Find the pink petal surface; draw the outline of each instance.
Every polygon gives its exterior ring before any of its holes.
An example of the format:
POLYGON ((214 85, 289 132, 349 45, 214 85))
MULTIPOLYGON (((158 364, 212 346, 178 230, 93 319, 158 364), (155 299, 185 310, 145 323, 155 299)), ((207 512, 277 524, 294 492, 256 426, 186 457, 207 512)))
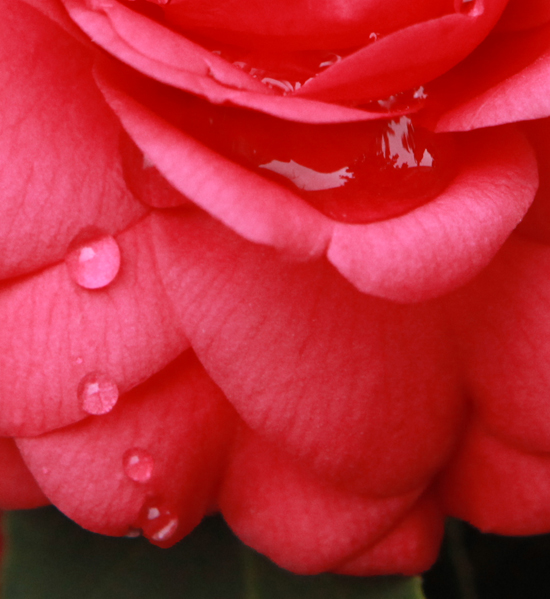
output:
POLYGON ((366 225, 352 225, 336 224, 327 255, 329 259, 347 279, 363 292, 402 302, 425 300, 449 291, 463 284, 485 267, 526 212, 536 193, 538 177, 532 149, 517 130, 509 129, 477 132, 463 138, 461 155, 465 162, 456 178, 437 199, 401 217, 366 225))
POLYGON ((442 294, 464 283, 486 265, 525 213, 535 194, 537 182, 536 165, 531 148, 519 132, 511 129, 479 132, 463 138, 459 145, 459 175, 437 199, 400 217, 365 225, 349 225, 332 221, 314 209, 292 191, 260 176, 218 154, 182 131, 169 124, 111 84, 112 73, 103 72, 100 77, 100 84, 107 99, 140 149, 176 189, 248 240, 276 247, 294 256, 306 259, 323 254, 329 242, 328 257, 341 273, 362 291, 397 301, 419 301, 442 294))
POLYGON ((206 375, 193 354, 188 351, 165 369, 121 398, 119 404, 107 415, 88 419, 78 424, 36 437, 16 440, 25 460, 44 492, 53 503, 71 518, 89 530, 112 535, 125 535, 130 528, 139 526, 143 508, 170 509, 179 521, 176 532, 159 545, 173 544, 197 525, 210 507, 224 461, 235 415, 219 390, 206 375), (127 453, 137 455, 150 456, 149 468, 140 476, 128 469, 127 453))
POLYGON ((184 132, 177 129, 111 85, 105 78, 100 76, 99 81, 106 98, 135 142, 170 183, 188 198, 251 241, 272 245, 296 255, 307 258, 322 254, 326 246, 332 226, 331 221, 312 208, 291 191, 279 186, 217 154, 184 132))
POLYGON ((465 58, 489 33, 498 19, 506 4, 506 0, 477 0, 469 14, 453 14, 414 25, 391 34, 365 47, 334 65, 305 84, 296 93, 296 97, 309 97, 332 101, 354 100, 361 101, 384 98, 394 93, 416 87, 441 75, 465 58))
POLYGON ((0 310, 4 316, 4 324, 0 333, 0 384, 2 407, 0 414, 0 429, 3 435, 33 435, 80 420, 86 416, 77 393, 81 379, 93 371, 105 374, 118 386, 121 393, 144 381, 188 347, 188 342, 174 320, 174 315, 164 293, 149 240, 150 228, 147 219, 116 237, 121 252, 121 269, 113 282, 102 289, 94 290, 82 288, 71 279, 66 265, 62 263, 34 275, 0 287, 0 310))
POLYGON ((491 434, 481 421, 476 421, 466 437, 456 457, 446 471, 441 484, 441 492, 445 509, 452 515, 468 521, 483 531, 509 535, 532 535, 546 532, 550 526, 550 453, 528 453, 491 434))
POLYGON ((353 489, 381 494, 400 494, 417 487, 439 468, 452 444, 460 415, 452 357, 449 353, 437 309, 432 306, 404 307, 361 295, 323 260, 305 265, 288 262, 269 249, 263 249, 242 240, 207 217, 188 211, 154 216, 157 259, 164 286, 178 313, 178 319, 203 365, 250 427, 276 443, 280 443, 319 473, 353 489))
POLYGON ((66 0, 65 4, 72 17, 93 40, 117 58, 156 80, 203 97, 216 104, 229 103, 288 119, 316 123, 379 119, 381 114, 344 106, 337 106, 314 100, 279 96, 266 86, 214 54, 165 27, 115 2, 99 2, 93 10, 82 0, 66 0))
POLYGON ((550 319, 548 312, 550 289, 548 274, 550 267, 550 247, 513 235, 487 270, 468 286, 449 298, 449 318, 453 323, 462 348, 461 360, 464 364, 468 387, 478 413, 488 430, 527 451, 550 452, 550 406, 548 399, 550 388, 550 354, 547 341, 550 334, 550 319))
POLYGON ((550 111, 550 49, 548 45, 550 24, 534 30, 494 34, 475 52, 459 66, 435 82, 433 88, 427 91, 433 101, 442 105, 445 111, 437 123, 436 131, 462 131, 520 121, 547 117, 550 111))
POLYGON ((0 478, 2 482, 0 486, 0 509, 4 510, 23 509, 33 508, 49 504, 48 500, 38 486, 32 475, 23 461, 13 439, 7 438, 0 438, 0 478))
POLYGON ((350 560, 337 569, 337 573, 348 575, 373 576, 400 574, 410 576, 427 570, 434 564, 439 552, 444 530, 444 519, 440 508, 432 493, 420 499, 414 507, 398 525, 371 548, 350 560))
POLYGON ((313 574, 333 569, 337 564, 366 546, 374 545, 413 505, 421 490, 414 491, 399 497, 379 499, 353 494, 333 486, 302 469, 290 458, 269 445, 252 433, 245 433, 245 437, 234 451, 233 458, 226 474, 220 497, 220 508, 229 525, 244 542, 267 556, 280 566, 300 574, 313 574))
POLYGON ((3 33, 0 43, 0 89, 4 90, 2 96, 3 127, 0 136, 0 184, 3 194, 0 210, 0 277, 16 276, 51 264, 63 258, 69 244, 83 227, 94 225, 113 233, 122 229, 145 213, 145 208, 130 195, 123 182, 118 146, 120 128, 92 81, 90 53, 50 20, 22 2, 7 3, 3 10, 3 33))

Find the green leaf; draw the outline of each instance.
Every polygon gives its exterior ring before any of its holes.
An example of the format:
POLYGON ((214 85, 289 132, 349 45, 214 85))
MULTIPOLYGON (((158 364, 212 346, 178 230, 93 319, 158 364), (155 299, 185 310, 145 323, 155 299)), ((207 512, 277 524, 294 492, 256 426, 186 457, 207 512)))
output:
POLYGON ((219 517, 208 518, 191 534, 171 549, 159 549, 141 538, 134 539, 106 537, 85 531, 51 507, 37 510, 6 513, 4 517, 4 533, 6 537, 6 550, 2 575, 2 599, 13 599, 198 599, 423 599, 420 579, 399 577, 359 578, 325 574, 316 576, 298 576, 281 569, 240 542, 219 517))

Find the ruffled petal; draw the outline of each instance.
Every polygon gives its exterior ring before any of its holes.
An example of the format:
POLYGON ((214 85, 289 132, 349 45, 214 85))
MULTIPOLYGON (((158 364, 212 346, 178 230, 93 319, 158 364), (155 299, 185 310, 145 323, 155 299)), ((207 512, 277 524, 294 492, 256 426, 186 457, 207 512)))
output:
POLYGON ((433 103, 442 107, 444 112, 437 122, 436 131, 463 131, 521 121, 542 118, 550 115, 550 48, 548 43, 550 24, 534 30, 494 34, 460 65, 438 80, 427 90, 433 103))
POLYGON ((313 4, 308 0, 280 0, 276 3, 254 0, 204 1, 192 3, 175 0, 163 10, 170 23, 185 30, 198 30, 213 38, 251 47, 257 47, 299 49, 352 47, 365 44, 371 31, 387 33, 411 24, 437 17, 454 10, 454 0, 418 0, 412 3, 407 0, 394 0, 390 3, 384 2, 368 2, 353 0, 318 0, 313 4))
POLYGON ((40 489, 32 475, 22 459, 13 439, 9 438, 0 438, 0 509, 5 510, 36 508, 48 504, 48 500, 40 489))
POLYGON ((111 413, 88 419, 81 423, 33 438, 19 438, 17 442, 26 462, 48 498, 64 513, 87 529, 104 534, 120 536, 135 528, 143 528, 150 540, 162 546, 172 545, 197 525, 211 506, 235 420, 234 413, 220 391, 209 379, 192 353, 187 352, 165 369, 123 397, 111 413), (178 520, 170 527, 170 518, 178 520))
POLYGON ((66 0, 65 4, 72 17, 92 39, 114 56, 153 79, 206 98, 215 104, 228 103, 292 120, 315 123, 324 123, 379 119, 381 113, 344 106, 334 105, 312 99, 293 97, 284 97, 276 94, 268 87, 216 55, 164 26, 129 9, 117 2, 99 2, 94 10, 82 0, 66 0))
POLYGON ((0 412, 0 431, 7 436, 32 435, 75 422, 87 416, 78 395, 80 381, 90 373, 98 372, 109 377, 122 393, 142 382, 162 368, 188 347, 188 342, 178 327, 164 292, 150 242, 150 229, 146 219, 115 238, 121 253, 120 271, 112 283, 101 289, 85 289, 73 281, 66 264, 62 263, 34 275, 0 287, 0 311, 3 315, 3 325, 0 331, 0 389, 2 408, 0 412))
POLYGON ((22 2, 10 2, 3 5, 3 32, 0 44, 0 77, 2 93, 2 130, 0 138, 0 186, 3 192, 0 207, 0 278, 15 276, 55 263, 63 257, 71 241, 84 227, 93 225, 111 233, 120 231, 145 213, 145 208, 131 196, 124 184, 118 147, 120 127, 97 90, 91 74, 92 57, 87 49, 63 31, 53 22, 22 2))
POLYGON ((100 77, 100 84, 106 98, 135 142, 149 159, 175 188, 187 197, 249 240, 283 249, 294 255, 308 258, 324 253, 332 227, 331 221, 311 207, 291 191, 273 183, 220 155, 202 144, 189 135, 171 125, 131 98, 110 85, 106 78, 100 77))
POLYGON ((440 467, 453 443, 461 412, 454 377, 454 358, 449 353, 437 309, 432 306, 402 306, 361 295, 324 261, 304 265, 289 262, 271 251, 243 241, 204 215, 182 210, 181 215, 155 215, 155 239, 159 270, 166 290, 178 313, 178 318, 202 363, 249 426, 274 442, 281 444, 319 473, 360 492, 396 495, 417 487, 440 467))
POLYGON ((550 317, 548 311, 550 299, 550 286, 548 275, 550 268, 550 248, 513 235, 491 264, 475 281, 449 298, 449 318, 462 349, 461 361, 464 365, 467 387, 480 417, 489 431, 527 451, 550 452, 550 354, 548 340, 550 333, 550 317))
POLYGON ((350 555, 376 543, 413 505, 421 490, 411 492, 403 496, 381 499, 359 495, 334 487, 299 467, 292 458, 277 450, 249 431, 234 452, 232 461, 226 473, 220 496, 220 508, 229 525, 244 542, 267 556, 280 566, 300 574, 313 574, 333 569, 350 555))
POLYGON ((384 98, 396 93, 416 87, 440 76, 469 55, 491 31, 505 7, 507 0, 477 0, 468 13, 459 13, 420 23, 388 35, 338 62, 306 83, 294 94, 298 97, 310 97, 330 101, 363 101, 384 98))
POLYGON ((531 147, 517 130, 508 129, 478 132, 462 139, 462 155, 465 161, 455 179, 437 199, 400 217, 367 225, 336 224, 328 252, 328 258, 348 280, 363 292, 401 302, 425 300, 440 295, 464 284, 486 266, 527 211, 536 193, 538 181, 536 162, 531 147))
POLYGON ((531 453, 523 451, 491 434, 481 422, 476 421, 469 431, 456 457, 446 469, 441 485, 441 492, 445 509, 449 514, 470 522, 482 531, 508 535, 529 535, 546 533, 550 527, 550 453, 531 453))
POLYGON ((341 574, 359 576, 374 576, 398 574, 411 576, 427 570, 434 564, 439 552, 444 530, 444 520, 438 500, 431 494, 427 494, 419 500, 402 521, 376 544, 339 567, 335 571, 341 574))

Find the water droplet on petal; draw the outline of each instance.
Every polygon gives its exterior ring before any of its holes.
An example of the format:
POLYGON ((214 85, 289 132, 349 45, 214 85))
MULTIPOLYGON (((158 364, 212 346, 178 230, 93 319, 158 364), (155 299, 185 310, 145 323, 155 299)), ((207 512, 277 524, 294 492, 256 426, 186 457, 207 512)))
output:
POLYGON ((77 393, 81 403, 82 409, 89 414, 94 415, 101 415, 110 412, 117 402, 119 395, 119 391, 115 382, 107 375, 97 372, 93 372, 85 376, 80 382, 77 393))
POLYGON ((123 536, 126 538, 135 538, 140 537, 142 533, 140 529, 130 527, 132 528, 129 528, 127 533, 123 536))
POLYGON ((177 517, 172 517, 165 522, 163 520, 163 525, 158 529, 154 533, 150 534, 150 538, 155 541, 165 541, 169 539, 173 536, 177 529, 179 525, 179 521, 177 517))
POLYGON ((156 507, 149 507, 147 511, 147 518, 148 520, 152 520, 156 519, 160 516, 160 512, 158 508, 156 507))
POLYGON ((42 467, 42 472, 44 475, 48 475, 50 473, 50 469, 46 467, 42 467))
POLYGON ((455 0, 455 8, 456 12, 473 16, 477 15, 479 11, 476 8, 476 0, 455 0))
POLYGON ((145 450, 141 448, 133 448, 126 451, 123 456, 123 465, 126 475, 135 482, 144 483, 149 481, 153 473, 154 463, 152 456, 145 450))
POLYGON ((154 498, 150 498, 143 507, 139 521, 135 526, 142 528, 144 536, 152 541, 161 542, 167 542, 174 536, 179 526, 179 520, 174 511, 170 509, 160 500, 154 498))
POLYGON ((107 286, 116 278, 120 268, 120 249, 115 239, 111 236, 93 229, 87 229, 77 236, 70 245, 65 260, 70 277, 80 286, 87 289, 99 289, 107 286))

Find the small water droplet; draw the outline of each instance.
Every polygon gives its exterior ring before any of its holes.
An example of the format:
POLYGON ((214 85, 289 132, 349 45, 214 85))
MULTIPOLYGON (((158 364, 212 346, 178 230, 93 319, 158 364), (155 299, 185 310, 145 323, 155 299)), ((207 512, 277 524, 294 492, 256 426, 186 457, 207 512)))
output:
POLYGON ((341 61, 343 57, 339 55, 334 53, 331 53, 326 56, 323 59, 320 63, 319 66, 320 69, 325 69, 341 61))
POLYGON ((94 415, 101 415, 110 412, 117 402, 119 395, 118 387, 114 381, 108 376, 102 373, 94 372, 84 376, 79 385, 77 393, 81 403, 82 409, 89 414, 94 415))
POLYGON ((473 16, 479 13, 476 6, 476 0, 455 0, 455 8, 456 12, 473 16))
POLYGON ((135 538, 140 537, 142 533, 140 529, 131 527, 132 528, 129 528, 127 533, 123 536, 126 538, 135 538))
POLYGON ((50 469, 46 467, 42 467, 42 472, 44 475, 48 475, 50 473, 50 469))
POLYGON ((370 40, 374 42, 378 40, 380 36, 380 34, 376 32, 371 32, 369 35, 369 40, 370 40))
POLYGON ((126 475, 135 482, 144 483, 149 481, 152 475, 154 467, 154 462, 152 456, 145 450, 141 448, 133 448, 126 451, 123 456, 123 465, 126 475))
POLYGON ((150 538, 155 541, 165 541, 169 539, 173 536, 177 529, 179 524, 179 521, 177 517, 172 517, 163 523, 162 527, 155 531, 154 533, 150 534, 150 538))
POLYGON ((146 502, 141 511, 139 519, 133 526, 139 528, 143 531, 144 536, 152 541, 162 543, 169 542, 176 532, 179 526, 179 520, 176 514, 176 511, 167 506, 164 500, 158 498, 150 497, 146 502))
POLYGON ((88 228, 81 232, 70 245, 65 260, 70 277, 80 286, 87 289, 99 289, 107 286, 114 280, 120 270, 120 249, 115 239, 111 236, 101 232, 94 228, 88 228))
POLYGON ((149 507, 147 511, 147 518, 148 520, 152 520, 156 519, 160 516, 160 512, 158 508, 156 507, 149 507))

